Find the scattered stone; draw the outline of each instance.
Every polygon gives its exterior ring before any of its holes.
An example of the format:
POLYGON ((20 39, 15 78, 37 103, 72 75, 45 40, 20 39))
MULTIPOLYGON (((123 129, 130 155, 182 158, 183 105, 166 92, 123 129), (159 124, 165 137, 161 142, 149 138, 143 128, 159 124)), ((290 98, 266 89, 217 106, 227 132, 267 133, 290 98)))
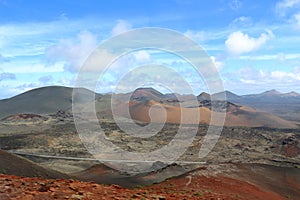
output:
POLYGON ((81 200, 83 197, 84 199, 84 196, 76 194, 72 194, 71 197, 72 199, 81 200))
POLYGON ((48 185, 43 185, 37 190, 40 192, 46 192, 50 190, 50 186, 48 185))

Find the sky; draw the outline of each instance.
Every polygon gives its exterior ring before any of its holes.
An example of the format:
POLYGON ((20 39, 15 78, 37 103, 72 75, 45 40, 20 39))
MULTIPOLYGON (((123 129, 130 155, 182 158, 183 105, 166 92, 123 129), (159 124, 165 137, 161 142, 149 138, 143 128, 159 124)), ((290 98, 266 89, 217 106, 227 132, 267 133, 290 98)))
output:
MULTIPOLYGON (((51 1, 17 0, 0 0, 0 99, 8 98, 34 88, 52 85, 57 85, 73 87, 79 71, 91 52, 105 41, 124 32, 140 28, 151 27, 165 28, 176 31, 193 40, 205 50, 217 69, 225 89, 238 94, 260 93, 268 90, 275 89, 281 92, 300 91, 300 0, 269 0, 263 1, 239 0, 148 0, 107 1, 87 0, 55 0, 51 1)), ((154 50, 140 50, 122 57, 103 78, 100 92, 109 92, 114 90, 116 81, 115 74, 128 66, 136 66, 153 63, 167 65, 182 73, 187 80, 196 95, 205 89, 204 81, 196 77, 187 63, 174 56, 154 50)), ((148 79, 140 77, 140 81, 148 79)), ((143 84, 137 81, 135 85, 143 84)), ((151 73, 160 73, 156 71, 151 73)))

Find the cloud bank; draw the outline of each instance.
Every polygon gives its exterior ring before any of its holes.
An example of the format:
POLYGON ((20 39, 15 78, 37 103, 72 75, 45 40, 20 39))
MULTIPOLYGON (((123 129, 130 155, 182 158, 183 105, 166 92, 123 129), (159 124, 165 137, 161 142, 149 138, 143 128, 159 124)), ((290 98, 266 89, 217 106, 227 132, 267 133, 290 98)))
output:
POLYGON ((118 20, 117 24, 114 26, 111 32, 112 36, 115 36, 130 30, 131 28, 132 30, 132 25, 128 22, 124 20, 118 20))
POLYGON ((16 75, 12 73, 2 72, 4 73, 0 73, 0 81, 7 80, 15 80, 16 79, 16 75))
POLYGON ((87 31, 85 31, 78 34, 77 38, 77 42, 72 41, 74 40, 69 39, 65 39, 61 40, 59 44, 55 45, 52 46, 46 49, 46 54, 47 60, 50 64, 50 65, 55 63, 56 62, 60 61, 64 61, 66 62, 65 66, 65 70, 69 71, 74 72, 78 71, 85 60, 96 47, 97 47, 98 43, 96 35, 93 34, 87 31))
POLYGON ((230 34, 225 42, 225 45, 229 54, 235 55, 239 55, 244 53, 248 53, 257 50, 263 46, 267 41, 273 37, 273 33, 270 31, 263 33, 257 38, 251 37, 247 34, 244 33, 240 31, 237 31, 230 34))

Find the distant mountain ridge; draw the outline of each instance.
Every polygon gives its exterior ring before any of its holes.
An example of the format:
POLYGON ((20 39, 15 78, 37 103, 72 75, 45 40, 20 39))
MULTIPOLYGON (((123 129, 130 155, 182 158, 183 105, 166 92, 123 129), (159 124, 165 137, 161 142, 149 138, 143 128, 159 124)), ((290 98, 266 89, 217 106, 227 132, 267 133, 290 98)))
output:
MULTIPOLYGON (((28 96, 33 97, 37 97, 41 96, 48 97, 53 97, 52 93, 56 93, 58 98, 62 95, 71 102, 72 93, 74 88, 70 87, 60 86, 47 86, 33 89, 17 95, 13 97, 5 99, 0 100, 0 102, 6 102, 11 100, 28 98, 28 96)), ((200 93, 197 97, 201 99, 208 99, 212 97, 215 99, 219 99, 225 96, 227 100, 239 99, 243 98, 254 97, 295 97, 300 98, 300 93, 293 91, 285 93, 282 93, 274 89, 260 93, 254 94, 238 95, 230 91, 226 90, 222 92, 211 94, 204 92, 200 93)), ((176 98, 178 96, 194 96, 191 94, 185 95, 173 93, 164 94, 155 89, 151 87, 144 88, 138 88, 134 91, 125 94, 131 95, 131 99, 145 98, 148 100, 155 98, 160 99, 176 98)), ((83 88, 75 88, 84 95, 96 94, 96 97, 102 96, 106 94, 93 93, 93 91, 83 88)))
POLYGON ((243 95, 239 96, 227 95, 227 100, 233 103, 252 107, 266 112, 274 114, 278 116, 287 120, 295 121, 300 122, 300 94, 293 91, 286 93, 282 93, 276 90, 271 90, 257 94, 253 94, 243 95))
POLYGON ((274 89, 272 90, 267 91, 257 94, 251 94, 241 96, 243 97, 299 97, 300 99, 300 94, 293 91, 291 92, 286 93, 282 93, 274 89))
MULTIPOLYGON (((196 98, 200 103, 208 106, 209 102, 201 102, 206 101, 222 99, 225 95, 227 101, 238 105, 248 106, 260 110, 274 114, 285 119, 300 122, 300 94, 295 92, 281 93, 275 90, 267 91, 259 94, 241 95, 240 96, 229 91, 226 91, 210 95, 210 94, 203 92, 197 96, 191 95, 183 95, 170 93, 168 94, 164 94, 152 88, 139 88, 132 92, 124 94, 116 94, 116 97, 122 105, 125 99, 133 101, 142 102, 153 100, 162 104, 162 105, 177 106, 181 103, 187 108, 189 107, 189 102, 196 98)), ((58 86, 51 86, 49 87, 37 88, 8 99, 0 100, 0 119, 9 116, 19 114, 46 114, 55 113, 58 111, 72 111, 72 100, 73 88, 58 86)), ((110 113, 108 105, 110 105, 109 100, 111 95, 101 95, 87 89, 81 88, 76 88, 75 90, 82 99, 77 99, 77 102, 88 103, 86 102, 86 97, 100 99, 106 102, 104 107, 98 103, 96 107, 101 109, 104 112, 110 113)), ((141 115, 136 113, 139 117, 141 115)))

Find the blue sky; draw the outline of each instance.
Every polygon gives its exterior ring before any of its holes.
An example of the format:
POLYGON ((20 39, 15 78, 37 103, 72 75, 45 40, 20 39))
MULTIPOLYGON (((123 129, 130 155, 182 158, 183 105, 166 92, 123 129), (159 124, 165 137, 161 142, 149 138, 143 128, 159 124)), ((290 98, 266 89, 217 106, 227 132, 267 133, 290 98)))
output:
MULTIPOLYGON (((138 0, 114 1, 79 0, 75 1, 65 0, 60 1, 0 0, 0 99, 7 98, 36 87, 51 85, 73 86, 79 69, 89 54, 103 41, 114 35, 136 28, 151 27, 158 27, 171 29, 184 34, 194 40, 205 49, 217 67, 222 78, 225 89, 232 91, 238 94, 257 93, 272 89, 276 89, 282 92, 296 91, 300 93, 300 0, 257 1, 245 0, 162 0, 142 1, 138 0)), ((160 59, 160 63, 166 63, 178 68, 183 66, 176 61, 164 61, 161 54, 142 51, 133 56, 137 65, 137 58, 148 62, 160 59)), ((128 65, 134 61, 128 57, 121 60, 119 64, 128 65)), ((194 82, 195 94, 202 90, 201 86, 197 87, 198 82, 194 82)), ((104 91, 112 90, 108 83, 104 91)), ((194 78, 190 77, 191 83, 194 78)), ((166 60, 171 58, 166 56, 166 60)))

